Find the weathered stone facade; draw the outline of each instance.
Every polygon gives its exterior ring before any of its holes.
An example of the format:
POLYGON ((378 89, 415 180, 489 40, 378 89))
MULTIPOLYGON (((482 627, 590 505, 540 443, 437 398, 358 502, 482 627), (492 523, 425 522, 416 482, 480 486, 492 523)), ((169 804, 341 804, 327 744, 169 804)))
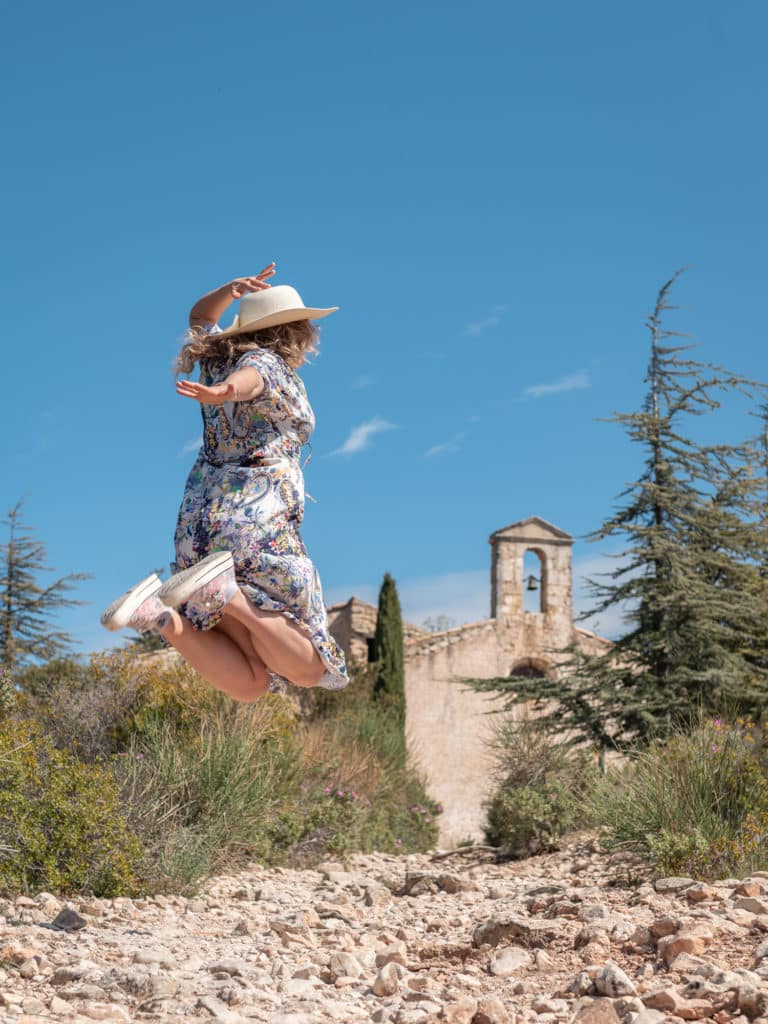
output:
MULTIPOLYGON (((446 845, 481 836, 485 813, 483 805, 493 788, 489 742, 494 724, 490 712, 497 703, 494 695, 476 693, 455 681, 461 677, 490 678, 512 674, 543 675, 555 671, 559 650, 574 640, 585 651, 605 650, 610 642, 573 624, 571 558, 573 537, 537 516, 507 526, 491 534, 491 618, 440 632, 429 632, 404 623, 408 746, 412 757, 426 775, 430 795, 444 806, 441 822, 441 842, 446 845), (541 593, 540 612, 524 610, 524 557, 527 550, 537 553, 541 568, 537 583, 541 593)), ((370 657, 376 617, 376 608, 353 597, 347 602, 328 607, 330 630, 351 659, 366 661, 370 657)))

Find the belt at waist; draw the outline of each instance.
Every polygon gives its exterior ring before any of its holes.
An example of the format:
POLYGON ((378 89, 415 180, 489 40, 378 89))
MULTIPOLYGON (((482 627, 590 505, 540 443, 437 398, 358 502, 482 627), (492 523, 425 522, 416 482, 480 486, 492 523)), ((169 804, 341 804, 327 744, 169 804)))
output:
POLYGON ((288 453, 271 455, 255 455, 239 460, 228 460, 219 458, 212 453, 208 452, 202 449, 199 456, 206 462, 218 468, 228 466, 240 468, 245 468, 276 465, 283 463, 291 463, 300 469, 299 457, 291 457, 288 453))
MULTIPOLYGON (((240 457, 229 460, 220 458, 204 443, 199 453, 206 461, 215 466, 231 465, 240 466, 254 466, 275 464, 285 461, 293 462, 301 468, 301 453, 303 445, 289 438, 283 438, 276 450, 272 450, 269 454, 264 453, 257 450, 249 453, 244 453, 240 457)), ((309 454, 305 460, 304 465, 311 459, 309 454)))

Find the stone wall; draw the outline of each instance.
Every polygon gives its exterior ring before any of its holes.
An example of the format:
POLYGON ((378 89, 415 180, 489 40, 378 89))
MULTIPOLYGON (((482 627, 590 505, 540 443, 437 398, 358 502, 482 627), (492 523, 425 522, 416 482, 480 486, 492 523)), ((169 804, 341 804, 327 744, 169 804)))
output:
MULTIPOLYGON (((563 657, 558 651, 574 641, 586 653, 601 653, 611 646, 608 640, 573 625, 572 594, 571 536, 536 515, 496 531, 491 537, 491 618, 433 634, 404 622, 405 649, 406 727, 409 755, 426 776, 428 793, 445 808, 440 819, 440 842, 449 847, 467 838, 482 839, 486 800, 494 788, 491 740, 495 723, 492 710, 499 706, 497 697, 472 690, 453 679, 506 677, 516 672, 552 674, 563 657), (540 560, 540 612, 524 611, 524 558, 526 551, 535 551, 540 560)), ((376 608, 354 598, 328 608, 330 630, 347 653, 357 660, 367 660, 376 622, 376 608)))
MULTIPOLYGON (((327 611, 329 630, 343 649, 350 660, 365 662, 369 660, 370 648, 375 631, 377 612, 376 606, 366 603, 353 596, 347 601, 328 606, 327 611)), ((404 641, 430 634, 419 627, 407 622, 403 622, 404 641)))
POLYGON ((406 730, 409 754, 425 775, 429 795, 444 806, 440 821, 440 842, 445 845, 455 845, 468 837, 481 838, 485 814, 483 802, 492 790, 489 741, 492 729, 491 716, 486 714, 496 703, 492 695, 480 694, 452 680, 456 677, 492 677, 500 673, 503 664, 494 620, 488 620, 418 639, 406 646, 406 730))

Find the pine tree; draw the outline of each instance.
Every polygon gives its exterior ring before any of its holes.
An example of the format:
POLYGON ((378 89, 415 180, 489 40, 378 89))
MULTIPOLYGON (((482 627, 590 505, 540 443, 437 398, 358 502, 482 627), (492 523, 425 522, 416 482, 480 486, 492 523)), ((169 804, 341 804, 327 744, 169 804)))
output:
POLYGON ((403 630, 400 604, 394 579, 388 573, 384 576, 379 595, 374 643, 374 658, 377 663, 373 686, 373 696, 375 701, 382 703, 404 729, 405 723, 405 694, 404 671, 403 630))
POLYGON ((573 729, 574 741, 586 738, 603 750, 664 736, 695 708, 757 712, 768 697, 768 672, 755 653, 755 640, 764 621, 764 610, 755 598, 760 588, 760 531, 756 529, 761 475, 755 472, 755 444, 703 445, 683 433, 689 418, 716 411, 725 395, 754 393, 766 387, 717 366, 696 361, 684 355, 691 346, 668 343, 680 334, 664 327, 663 316, 673 308, 667 299, 679 272, 662 287, 648 325, 651 343, 647 396, 641 411, 611 417, 644 452, 644 473, 621 494, 622 505, 589 537, 593 542, 622 537, 627 542, 615 569, 589 582, 596 603, 582 618, 623 608, 628 630, 605 655, 586 655, 573 646, 559 653, 565 658, 556 679, 527 681, 518 679, 470 680, 475 689, 504 692, 508 704, 529 701, 543 714, 541 725, 554 733, 573 729))
POLYGON ((78 581, 89 578, 88 574, 69 574, 47 585, 38 583, 40 574, 52 571, 45 563, 46 553, 44 544, 31 536, 32 530, 20 520, 23 501, 19 501, 4 521, 9 530, 7 543, 0 546, 0 659, 7 673, 12 674, 32 659, 49 659, 63 654, 74 642, 70 635, 51 626, 51 620, 58 609, 84 603, 66 596, 78 581))
MULTIPOLYGON (((756 665, 764 669, 768 669, 768 403, 764 403, 758 415, 761 422, 759 434, 753 441, 756 453, 755 461, 758 468, 758 490, 756 514, 755 545, 756 550, 755 559, 758 569, 754 592, 754 602, 760 616, 760 624, 753 639, 751 655, 756 665)), ((763 714, 763 720, 768 714, 768 708, 763 714)))

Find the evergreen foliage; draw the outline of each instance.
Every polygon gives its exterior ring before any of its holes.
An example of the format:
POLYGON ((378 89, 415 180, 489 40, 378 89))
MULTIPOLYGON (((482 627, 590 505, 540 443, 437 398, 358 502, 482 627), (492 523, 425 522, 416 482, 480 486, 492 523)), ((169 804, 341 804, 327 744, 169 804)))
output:
MULTIPOLYGON (((768 588, 768 403, 764 403, 760 411, 761 429, 755 442, 760 454, 762 493, 759 499, 759 507, 757 516, 756 545, 758 549, 758 584, 755 600, 764 604, 768 603, 766 595, 768 588)), ((750 655, 762 670, 768 669, 768 613, 762 619, 761 631, 755 636, 750 655)))
POLYGON ((380 589, 374 643, 374 655, 376 666, 373 688, 373 699, 382 703, 403 728, 405 727, 405 695, 404 670, 403 630, 400 604, 395 582, 389 573, 386 573, 380 589))
POLYGON ((57 609, 83 603, 67 596, 77 581, 90 578, 88 574, 69 574, 47 585, 39 583, 40 574, 52 571, 45 563, 46 551, 44 544, 31 536, 32 530, 21 521, 21 512, 23 501, 19 501, 4 521, 8 528, 8 541, 0 546, 0 658, 7 672, 14 673, 17 668, 36 658, 49 659, 63 654, 74 642, 70 634, 52 627, 51 620, 57 609))
POLYGON ((686 435, 690 419, 718 410, 724 397, 760 394, 766 387, 720 367, 691 359, 685 354, 691 346, 670 343, 680 333, 666 328, 662 318, 670 311, 669 292, 680 272, 663 285, 648 323, 651 345, 645 402, 639 412, 614 414, 608 421, 620 424, 644 456, 643 473, 620 495, 620 505, 588 539, 598 542, 620 537, 626 542, 615 569, 589 582, 596 603, 581 619, 616 609, 622 610, 628 631, 605 653, 587 656, 575 644, 567 649, 556 679, 513 679, 465 680, 478 690, 503 692, 506 706, 530 700, 543 713, 542 723, 552 734, 574 729, 574 742, 586 739, 604 751, 667 736, 695 705, 705 712, 723 710, 758 715, 768 696, 768 661, 765 657, 768 620, 765 473, 768 451, 755 439, 735 444, 703 444, 686 435))

